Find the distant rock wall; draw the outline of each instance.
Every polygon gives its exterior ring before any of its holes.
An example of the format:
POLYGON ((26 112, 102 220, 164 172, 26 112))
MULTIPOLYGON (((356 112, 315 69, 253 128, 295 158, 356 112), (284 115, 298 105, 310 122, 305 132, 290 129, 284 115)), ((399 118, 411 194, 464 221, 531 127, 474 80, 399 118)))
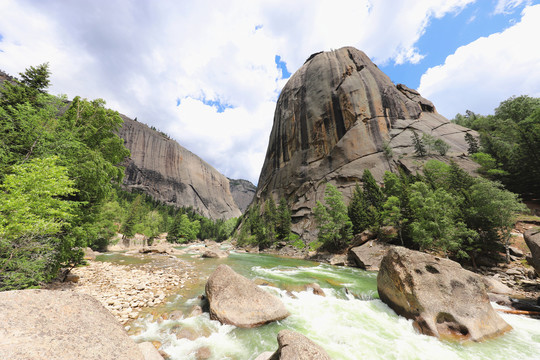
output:
POLYGON ((247 180, 239 179, 229 179, 230 189, 233 199, 243 214, 251 203, 255 195, 256 191, 256 186, 247 180))
POLYGON ((264 200, 271 196, 276 200, 285 196, 292 209, 293 231, 307 238, 313 238, 315 226, 311 210, 318 200, 323 200, 325 185, 328 181, 337 186, 349 200, 356 183, 360 181, 364 169, 369 169, 377 180, 381 181, 385 171, 403 168, 414 173, 421 167, 421 162, 426 160, 415 158, 412 140, 413 129, 421 136, 426 133, 443 140, 451 146, 447 157, 436 157, 446 162, 451 158, 467 169, 474 169, 476 165, 466 157, 467 147, 464 137, 466 132, 476 132, 452 123, 436 112, 434 105, 417 92, 402 85, 396 85, 362 52, 349 46, 335 51, 314 54, 306 62, 289 80, 283 89, 277 103, 268 149, 258 184, 255 204, 261 205, 264 200))
POLYGON ((180 207, 187 207, 191 206, 204 216, 214 219, 227 219, 240 216, 241 212, 231 194, 228 179, 214 168, 203 160, 180 145, 175 141, 141 123, 122 116, 124 122, 123 126, 119 131, 119 136, 124 139, 125 145, 131 152, 131 156, 126 165, 126 175, 124 179, 124 185, 128 190, 139 189, 156 199, 164 203, 180 207))

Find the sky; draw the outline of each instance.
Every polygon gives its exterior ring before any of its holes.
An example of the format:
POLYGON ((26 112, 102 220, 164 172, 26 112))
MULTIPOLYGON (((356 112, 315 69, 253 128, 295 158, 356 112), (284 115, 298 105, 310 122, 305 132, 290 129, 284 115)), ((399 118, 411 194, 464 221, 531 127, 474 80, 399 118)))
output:
POLYGON ((312 53, 353 46, 363 51, 394 81, 416 89, 426 98, 433 102, 440 113, 450 119, 466 110, 490 115, 500 102, 514 95, 540 96, 540 0, 238 0, 92 0, 0 0, 0 69, 15 76, 29 67, 48 62, 52 73, 50 93, 91 99, 103 98, 111 108, 161 130, 230 178, 242 178, 257 183, 266 152, 277 99, 287 80, 312 53))

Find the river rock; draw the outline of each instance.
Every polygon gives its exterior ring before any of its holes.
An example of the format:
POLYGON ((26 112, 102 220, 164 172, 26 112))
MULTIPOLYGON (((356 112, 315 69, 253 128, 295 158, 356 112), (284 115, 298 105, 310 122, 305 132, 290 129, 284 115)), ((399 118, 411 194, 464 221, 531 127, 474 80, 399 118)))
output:
POLYGON ((491 276, 484 276, 483 279, 486 286, 486 290, 489 294, 490 293, 505 295, 511 295, 513 292, 511 288, 504 284, 496 278, 491 276))
POLYGON ((274 352, 268 351, 266 352, 264 352, 257 356, 258 357, 254 359, 256 360, 270 360, 271 358, 274 354, 274 352))
POLYGON ((512 329, 494 310, 491 305, 482 279, 477 275, 464 269, 457 262, 400 247, 392 247, 383 258, 377 280, 377 286, 380 299, 393 309, 397 314, 413 320, 415 328, 424 334, 438 337, 443 339, 480 341, 500 335, 512 329))
POLYGON ((528 258, 529 263, 533 266, 538 275, 540 275, 540 228, 532 229, 527 230, 524 234, 524 239, 531 252, 531 257, 528 258))
POLYGON ((97 254, 100 254, 98 253, 93 251, 91 248, 87 247, 84 250, 84 252, 83 259, 88 260, 95 260, 97 254))
POLYGON ((415 174, 430 157, 421 159, 414 155, 413 130, 419 135, 428 134, 447 143, 451 147, 446 156, 434 155, 437 159, 448 162, 452 160, 470 172, 479 166, 461 154, 467 153, 468 145, 463 138, 467 132, 477 137, 476 132, 453 123, 438 113, 433 103, 423 97, 416 91, 402 84, 397 85, 374 64, 365 53, 350 46, 335 50, 313 54, 289 79, 280 94, 276 106, 271 134, 255 197, 251 206, 260 208, 271 197, 275 200, 286 198, 291 210, 292 222, 291 229, 303 239, 311 241, 316 238, 316 224, 312 210, 317 202, 324 199, 326 183, 330 182, 342 192, 346 203, 352 196, 356 184, 360 182, 365 169, 369 169, 377 181, 382 181, 385 171, 396 171, 401 167, 415 174))
POLYGON ((509 251, 511 255, 515 256, 520 258, 524 256, 524 254, 522 250, 518 248, 513 246, 509 246, 509 251))
POLYGON ((229 256, 229 252, 217 249, 208 249, 202 254, 202 258, 226 258, 229 256))
POLYGON ((206 284, 206 293, 209 303, 210 318, 219 321, 224 324, 230 324, 238 327, 249 328, 260 326, 273 321, 281 320, 290 315, 280 299, 261 289, 250 280, 236 273, 228 265, 220 265, 211 275, 206 284))
POLYGON ((349 250, 349 257, 352 261, 357 266, 363 269, 371 271, 378 271, 383 257, 386 253, 390 246, 383 242, 375 240, 371 240, 358 247, 354 247, 349 250))
POLYGON ((278 342, 278 350, 268 359, 271 360, 329 360, 331 359, 324 349, 314 342, 300 333, 289 330, 281 330, 278 334, 277 338, 278 342))
POLYGON ((144 357, 144 360, 164 360, 164 359, 159 352, 151 342, 143 342, 138 344, 138 346, 142 353, 144 357))
POLYGON ((21 360, 33 359, 66 360, 79 359, 94 360, 144 360, 143 354, 135 342, 129 337, 120 323, 96 300, 88 295, 65 291, 37 290, 0 291, 0 359, 21 360))
POLYGON ((307 285, 306 284, 306 289, 311 289, 313 290, 313 294, 324 297, 326 296, 323 290, 318 283, 312 283, 307 285))

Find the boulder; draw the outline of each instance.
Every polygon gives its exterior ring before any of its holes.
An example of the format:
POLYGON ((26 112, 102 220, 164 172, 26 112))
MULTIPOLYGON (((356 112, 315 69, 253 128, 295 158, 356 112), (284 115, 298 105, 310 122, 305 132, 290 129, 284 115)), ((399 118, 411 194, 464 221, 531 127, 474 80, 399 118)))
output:
POLYGON ((386 253, 390 246, 383 242, 375 240, 371 240, 358 247, 354 247, 349 250, 349 257, 356 266, 366 270, 373 271, 378 271, 383 257, 386 253))
POLYGON ((318 283, 312 283, 307 285, 306 284, 306 289, 311 289, 313 290, 313 294, 318 295, 324 297, 326 296, 323 290, 318 283))
POLYGON ((98 252, 94 252, 91 248, 87 247, 84 249, 84 253, 83 258, 85 260, 95 260, 97 254, 99 254, 98 252))
POLYGON ((138 344, 138 346, 141 351, 143 355, 145 360, 164 360, 164 359, 159 352, 151 342, 143 342, 138 344))
POLYGON ((345 255, 337 254, 332 256, 331 256, 329 260, 328 261, 330 265, 337 266, 345 266, 349 265, 348 256, 349 255, 345 255))
POLYGON ((264 352, 257 356, 258 357, 254 359, 256 360, 270 360, 274 353, 275 352, 268 351, 266 352, 264 352))
MULTIPOLYGON (((278 350, 269 358, 262 357, 261 359, 276 360, 329 360, 331 359, 324 349, 302 334, 289 330, 281 330, 278 334, 277 338, 278 342, 278 350)), ((263 355, 263 352, 257 359, 263 355)))
POLYGON ((537 229, 531 229, 527 230, 524 234, 524 239, 531 252, 531 257, 527 258, 528 262, 533 266, 536 272, 540 275, 540 229, 536 228, 537 229))
POLYGON ((138 346, 128 335, 120 323, 95 299, 88 295, 65 291, 39 290, 0 291, 0 359, 20 360, 35 359, 62 360, 80 359, 113 360, 123 359, 128 360, 143 360, 144 356, 138 346))
POLYGON ((377 280, 377 286, 380 298, 384 302, 398 314, 412 320, 416 329, 425 334, 445 339, 465 341, 480 341, 500 335, 512 329, 494 310, 491 305, 482 278, 475 274, 462 268, 459 264, 453 261, 400 247, 392 247, 383 258, 377 280))
POLYGON ((513 293, 512 289, 507 286, 497 279, 498 278, 485 276, 483 278, 485 286, 486 286, 486 292, 491 293, 503 295, 510 295, 513 293))
POLYGON ((511 255, 521 258, 522 257, 524 257, 524 254, 522 250, 518 248, 513 246, 509 246, 509 251, 511 255))
POLYGON ((260 288, 250 280, 236 273, 228 265, 220 265, 211 275, 207 281, 205 289, 209 304, 210 319, 219 321, 224 324, 230 324, 238 327, 249 328, 260 326, 273 321, 281 320, 290 315, 281 300, 260 288))
POLYGON ((204 251, 202 255, 202 258, 226 258, 229 256, 229 252, 220 250, 218 249, 209 249, 205 251, 204 251))

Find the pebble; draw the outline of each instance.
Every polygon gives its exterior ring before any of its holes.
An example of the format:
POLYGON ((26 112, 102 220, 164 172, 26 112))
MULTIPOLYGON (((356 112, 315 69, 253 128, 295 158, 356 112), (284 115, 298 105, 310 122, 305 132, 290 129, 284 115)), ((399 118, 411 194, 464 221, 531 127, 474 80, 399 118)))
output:
POLYGON ((176 259, 174 265, 156 271, 150 264, 138 265, 136 269, 126 265, 120 265, 104 262, 88 261, 88 266, 74 268, 71 273, 78 278, 78 282, 51 283, 47 288, 51 289, 73 291, 92 295, 118 319, 123 324, 137 317, 140 311, 145 307, 156 306, 163 302, 172 291, 185 281, 192 270, 188 264, 176 259))

